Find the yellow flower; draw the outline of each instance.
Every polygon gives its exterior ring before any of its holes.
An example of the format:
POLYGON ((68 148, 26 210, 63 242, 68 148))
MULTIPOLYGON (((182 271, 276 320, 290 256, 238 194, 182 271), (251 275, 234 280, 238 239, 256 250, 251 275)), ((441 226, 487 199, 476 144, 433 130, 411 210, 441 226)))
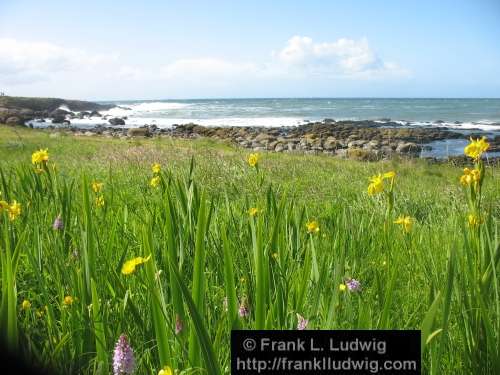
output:
POLYGON ((394 171, 389 171, 391 172, 387 172, 383 174, 383 178, 386 179, 394 179, 396 175, 396 172, 394 171))
POLYGON ((40 149, 32 154, 32 164, 35 164, 46 163, 49 159, 48 149, 40 149))
POLYGON ((173 373, 172 369, 168 366, 164 366, 163 369, 160 370, 158 374, 159 375, 173 375, 173 373))
POLYGON ((368 187, 368 194, 370 195, 374 195, 383 192, 384 188, 383 181, 383 176, 380 174, 373 176, 370 179, 370 183, 368 187))
POLYGON ((255 153, 253 153, 249 155, 248 160, 248 164, 252 167, 256 167, 258 163, 260 157, 259 154, 255 153))
POLYGON ((158 176, 153 177, 150 181, 150 186, 154 188, 158 187, 161 181, 160 177, 158 176))
POLYGON ((100 192, 102 189, 104 184, 102 182, 94 181, 93 181, 91 185, 93 191, 96 193, 100 192))
POLYGON ((480 181, 481 175, 479 169, 474 169, 464 168, 464 173, 460 178, 460 183, 464 186, 469 186, 472 182, 477 183, 480 181))
POLYGON ((306 224, 308 234, 309 233, 317 233, 320 231, 319 224, 316 220, 312 220, 306 224))
POLYGON ((248 214, 252 217, 254 217, 259 213, 259 209, 254 207, 253 207, 248 210, 248 214))
POLYGON ((339 286, 339 291, 342 292, 346 291, 346 287, 347 288, 345 284, 341 283, 339 286))
POLYGON ((69 306, 73 304, 74 300, 75 299, 71 296, 69 295, 64 297, 63 303, 65 306, 69 306))
POLYGON ((12 204, 8 207, 9 220, 13 221, 14 220, 21 214, 21 204, 14 200, 12 204))
POLYGON ((96 207, 103 207, 105 204, 104 196, 101 195, 95 198, 95 203, 96 207))
POLYGON ((470 227, 477 227, 481 224, 483 223, 483 219, 475 214, 469 214, 468 217, 468 223, 470 227))
POLYGON ((151 168, 153 173, 155 174, 159 174, 161 171, 161 165, 159 163, 155 163, 153 164, 152 164, 151 168))
POLYGON ((30 309, 31 305, 31 302, 30 301, 25 299, 25 301, 24 299, 21 305, 22 309, 23 310, 27 311, 26 310, 30 309))
POLYGON ((150 260, 151 256, 150 254, 147 258, 139 257, 126 261, 123 265, 121 270, 122 274, 127 275, 134 273, 137 266, 142 264, 150 260))
POLYGON ((474 140, 471 136, 470 141, 472 142, 464 148, 464 153, 468 156, 475 160, 479 160, 482 154, 488 150, 490 145, 489 144, 486 140, 486 137, 483 136, 481 139, 478 138, 474 140))
POLYGON ((405 232, 408 233, 411 231, 413 225, 414 219, 409 216, 401 216, 395 221, 393 222, 396 224, 401 225, 405 232))

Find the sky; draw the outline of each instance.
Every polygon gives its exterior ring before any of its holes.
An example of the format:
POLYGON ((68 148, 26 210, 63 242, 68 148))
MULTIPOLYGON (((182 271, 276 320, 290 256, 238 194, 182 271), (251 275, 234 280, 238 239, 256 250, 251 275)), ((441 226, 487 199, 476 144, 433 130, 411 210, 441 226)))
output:
POLYGON ((9 95, 58 97, 94 100, 281 97, 500 97, 500 0, 424 0, 388 1, 384 0, 302 1, 228 1, 94 0, 78 1, 0 0, 0 90, 9 95))

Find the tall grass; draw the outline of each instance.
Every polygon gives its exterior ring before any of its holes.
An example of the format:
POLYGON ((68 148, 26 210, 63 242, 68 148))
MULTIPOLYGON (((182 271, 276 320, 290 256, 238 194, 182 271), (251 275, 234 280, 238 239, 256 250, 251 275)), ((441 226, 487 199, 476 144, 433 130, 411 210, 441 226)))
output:
MULTIPOLYGON (((165 366, 188 373, 229 373, 229 338, 231 329, 297 329, 299 315, 309 320, 308 329, 421 329, 425 372, 437 374, 468 373, 494 374, 500 372, 500 326, 498 206, 498 190, 486 190, 497 181, 486 166, 480 206, 474 206, 483 217, 481 225, 468 226, 468 190, 461 202, 445 192, 429 196, 407 168, 397 174, 389 202, 382 196, 369 197, 366 192, 367 173, 361 166, 354 179, 363 180, 313 205, 294 192, 292 185, 280 185, 263 161, 259 172, 239 161, 230 168, 241 179, 211 186, 197 171, 207 166, 199 158, 178 169, 164 164, 159 187, 150 187, 151 171, 141 172, 132 177, 126 172, 130 165, 93 174, 91 170, 76 171, 67 166, 51 168, 58 155, 53 152, 44 172, 37 173, 27 160, 0 166, 2 200, 22 203, 22 213, 13 221, 3 209, 0 219, 1 291, 0 321, 2 337, 10 349, 20 351, 31 360, 65 373, 110 373, 113 346, 120 334, 125 332, 135 352, 138 373, 155 373, 165 366), (393 221, 403 213, 415 218, 413 226, 407 233, 393 221), (146 260, 128 275, 121 271, 126 262, 139 256, 146 260), (342 288, 352 278, 361 282, 360 292, 342 288), (92 191, 91 182, 97 179, 105 184, 99 194, 92 191), (53 230, 51 223, 60 214, 65 228, 53 230), (308 231, 306 224, 315 219, 320 231, 308 231), (402 191, 420 189, 418 200, 402 191), (104 207, 96 205, 97 194, 105 198, 104 207), (64 303, 66 296, 73 296, 73 304, 64 303), (21 304, 29 299, 31 307, 21 304)), ((451 182, 441 179, 439 190, 447 189, 451 182)), ((458 185, 459 169, 455 168, 456 178, 452 183, 458 185)), ((343 171, 331 171, 333 179, 343 171)), ((372 168, 389 168, 376 163, 372 168)))

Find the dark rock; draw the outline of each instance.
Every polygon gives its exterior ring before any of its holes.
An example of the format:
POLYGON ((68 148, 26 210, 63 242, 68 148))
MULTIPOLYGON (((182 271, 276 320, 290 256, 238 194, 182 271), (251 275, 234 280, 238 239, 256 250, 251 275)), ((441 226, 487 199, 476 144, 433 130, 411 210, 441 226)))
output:
POLYGON ((15 116, 11 116, 5 120, 5 124, 8 125, 12 125, 10 126, 17 125, 24 125, 24 121, 19 117, 15 116))
POLYGON ((90 112, 89 117, 102 117, 102 116, 98 111, 94 110, 90 112))
POLYGON ((422 149, 422 147, 421 146, 414 143, 408 142, 406 143, 399 143, 396 149, 396 152, 401 153, 419 153, 422 149))
POLYGON ((54 116, 51 122, 54 124, 62 124, 66 121, 67 121, 65 116, 63 115, 57 115, 59 116, 54 116))
POLYGON ((75 115, 73 113, 59 108, 55 110, 51 112, 50 111, 49 117, 54 118, 61 116, 71 115, 75 115))
POLYGON ((123 119, 119 118, 111 118, 113 119, 109 119, 108 121, 111 125, 116 126, 125 125, 125 121, 123 119))

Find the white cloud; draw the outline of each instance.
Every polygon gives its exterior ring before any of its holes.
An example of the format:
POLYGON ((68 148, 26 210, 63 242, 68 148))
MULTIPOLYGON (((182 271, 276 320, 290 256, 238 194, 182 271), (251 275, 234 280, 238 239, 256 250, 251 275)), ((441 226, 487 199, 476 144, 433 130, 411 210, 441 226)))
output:
POLYGON ((8 38, 0 38, 0 81, 12 83, 24 83, 32 81, 46 80, 56 74, 63 72, 89 70, 111 62, 116 59, 116 56, 110 55, 89 54, 80 49, 74 48, 65 48, 54 44, 43 42, 24 42, 8 38))
POLYGON ((23 41, 0 37, 0 84, 5 91, 29 94, 30 90, 38 95, 59 95, 79 97, 120 97, 124 95, 134 97, 140 92, 154 92, 161 96, 192 95, 202 95, 203 90, 212 96, 222 93, 241 96, 240 91, 253 87, 256 92, 267 92, 267 87, 275 87, 277 91, 303 84, 308 87, 320 87, 342 79, 354 80, 408 76, 409 72, 395 64, 380 58, 365 38, 357 40, 343 38, 332 42, 318 43, 306 36, 294 36, 270 59, 242 61, 211 57, 180 58, 165 62, 148 59, 147 53, 143 52, 145 64, 132 64, 112 51, 102 54, 86 51, 80 48, 66 47, 51 43, 23 41))
POLYGON ((376 76, 382 73, 392 73, 401 74, 406 72, 397 65, 398 64, 383 61, 370 46, 366 38, 357 40, 342 38, 332 42, 315 43, 311 38, 303 36, 294 36, 288 40, 285 47, 276 54, 277 58, 288 67, 301 71, 306 74, 319 75, 324 75, 328 77, 361 77, 376 76))

